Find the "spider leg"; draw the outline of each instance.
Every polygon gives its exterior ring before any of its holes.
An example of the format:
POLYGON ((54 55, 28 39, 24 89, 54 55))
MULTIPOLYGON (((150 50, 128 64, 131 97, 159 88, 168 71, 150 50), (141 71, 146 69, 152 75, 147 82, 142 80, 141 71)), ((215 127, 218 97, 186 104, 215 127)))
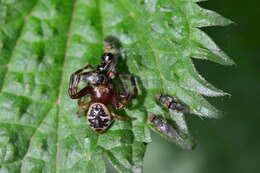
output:
POLYGON ((117 97, 113 97, 112 102, 113 107, 114 106, 116 110, 120 110, 124 108, 126 106, 124 104, 117 100, 118 99, 118 95, 115 96, 117 97))
POLYGON ((122 94, 122 97, 130 97, 132 98, 137 96, 138 94, 138 90, 137 88, 135 79, 133 75, 129 74, 119 74, 119 77, 122 82, 124 90, 125 90, 125 93, 122 94), (124 79, 128 79, 131 83, 131 85, 133 89, 133 92, 135 93, 131 94, 131 93, 128 86, 127 85, 127 84, 124 79))
POLYGON ((78 104, 80 108, 78 112, 77 110, 77 113, 76 113, 78 117, 81 117, 85 111, 89 109, 90 105, 90 103, 87 103, 81 100, 81 98, 78 100, 78 104))
POLYGON ((93 67, 89 65, 86 66, 81 69, 80 69, 72 74, 70 77, 69 88, 69 95, 72 99, 76 99, 81 97, 85 95, 82 92, 83 92, 82 90, 86 91, 85 90, 87 89, 83 88, 81 91, 82 91, 81 94, 78 93, 78 87, 80 80, 81 82, 81 77, 83 73, 84 70, 89 69, 93 69, 93 67))
POLYGON ((112 112, 111 111, 111 115, 115 118, 119 120, 124 120, 122 121, 127 120, 135 120, 136 118, 123 117, 116 114, 112 112))
POLYGON ((91 86, 87 86, 85 87, 78 92, 77 89, 77 88, 73 90, 74 89, 69 88, 69 93, 71 98, 74 99, 78 99, 86 95, 87 94, 91 94, 92 90, 92 87, 91 86))
POLYGON ((127 74, 120 74, 119 77, 122 83, 124 91, 122 92, 124 93, 116 94, 115 100, 114 98, 113 105, 114 105, 116 109, 122 109, 127 105, 130 100, 138 95, 138 90, 137 88, 135 79, 133 75, 127 74), (125 80, 126 79, 128 79, 131 83, 131 85, 133 89, 133 93, 132 94, 125 80), (116 101, 116 99, 123 99, 120 101, 116 101))

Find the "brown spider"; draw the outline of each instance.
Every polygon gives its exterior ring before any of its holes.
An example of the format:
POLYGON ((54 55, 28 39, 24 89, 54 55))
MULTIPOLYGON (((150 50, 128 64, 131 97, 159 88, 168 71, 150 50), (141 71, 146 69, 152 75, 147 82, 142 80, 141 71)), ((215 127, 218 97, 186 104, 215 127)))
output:
POLYGON ((119 110, 124 108, 132 98, 137 96, 138 92, 135 80, 133 76, 129 74, 116 74, 116 68, 117 56, 111 53, 104 53, 102 56, 102 61, 101 65, 94 68, 88 65, 72 74, 70 79, 69 92, 69 96, 73 99, 79 99, 78 102, 80 109, 76 114, 80 115, 88 110, 87 115, 87 119, 89 123, 91 128, 98 133, 104 132, 108 129, 112 122, 114 117, 120 120, 132 120, 132 118, 122 117, 112 112, 112 108, 119 110), (111 82, 116 76, 118 76, 123 85, 123 92, 121 93, 115 91, 111 82), (81 81, 87 83, 87 86, 82 89, 78 92, 78 86, 81 81), (131 93, 129 88, 126 83, 125 79, 129 79, 133 88, 133 93, 131 93), (90 102, 84 101, 84 96, 90 95, 90 102), (83 71, 87 69, 92 69, 91 71, 85 72, 83 71))

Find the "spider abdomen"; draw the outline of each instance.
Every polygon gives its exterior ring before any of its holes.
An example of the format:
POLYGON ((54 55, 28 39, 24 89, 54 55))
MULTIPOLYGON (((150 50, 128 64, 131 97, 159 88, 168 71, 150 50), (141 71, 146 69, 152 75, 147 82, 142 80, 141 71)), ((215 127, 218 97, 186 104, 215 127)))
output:
POLYGON ((110 125, 112 121, 112 117, 108 109, 104 104, 100 103, 93 103, 90 107, 88 112, 87 115, 88 116, 87 118, 91 128, 97 132, 97 133, 101 133, 105 131, 110 125))

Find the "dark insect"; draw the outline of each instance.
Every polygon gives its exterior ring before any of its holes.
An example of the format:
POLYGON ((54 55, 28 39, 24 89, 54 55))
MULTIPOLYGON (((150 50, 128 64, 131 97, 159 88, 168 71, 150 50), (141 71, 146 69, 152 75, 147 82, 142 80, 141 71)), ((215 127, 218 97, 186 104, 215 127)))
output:
MULTIPOLYGON (((114 54, 110 53, 104 53, 102 56, 102 60, 101 65, 97 66, 95 69, 88 65, 72 74, 70 78, 69 91, 69 96, 73 99, 78 99, 78 104, 80 109, 76 114, 80 115, 88 110, 87 115, 87 119, 89 123, 91 128, 98 133, 101 133, 107 130, 111 124, 114 118, 121 120, 132 120, 131 118, 123 117, 119 116, 112 112, 113 107, 117 110, 123 109, 127 105, 130 100, 138 95, 138 91, 137 89, 135 80, 133 76, 129 74, 117 74, 116 71, 117 58, 114 54), (111 80, 113 80, 117 75, 122 83, 122 92, 118 92, 114 90, 111 80), (78 92, 78 87, 81 81, 86 83, 87 85, 78 92), (127 85, 126 80, 131 82, 132 92, 130 92, 130 88, 127 85), (85 101, 84 99, 88 94, 90 97, 90 101, 85 101), (91 69, 91 71, 85 72, 83 71, 87 69, 91 69)), ((106 51, 112 48, 107 45, 105 48, 106 51)))
POLYGON ((160 94, 156 94, 156 99, 161 102, 164 106, 173 111, 175 111, 181 113, 185 113, 183 114, 189 113, 189 109, 188 106, 182 103, 178 100, 177 99, 166 95, 160 94))
POLYGON ((108 44, 104 48, 106 52, 101 56, 102 61, 100 65, 95 68, 94 68, 90 65, 88 65, 78 70, 71 75, 70 79, 69 90, 69 94, 72 99, 75 99, 83 97, 85 92, 84 93, 85 88, 79 91, 78 90, 79 83, 82 81, 88 84, 93 85, 102 85, 107 83, 109 79, 114 79, 116 75, 116 68, 117 60, 118 56, 109 52, 112 48, 112 46, 108 44), (89 71, 86 70, 91 70, 89 71))
POLYGON ((105 53, 101 56, 102 60, 102 64, 97 67, 98 72, 99 71, 104 73, 109 77, 107 78, 114 79, 116 75, 116 73, 117 57, 119 57, 115 54, 109 53, 105 53))
POLYGON ((173 137, 179 139, 180 137, 174 128, 164 120, 153 114, 149 115, 149 122, 159 131, 165 135, 169 137, 173 137))
MULTIPOLYGON (((153 114, 149 115, 149 122, 159 131, 163 134, 168 137, 172 137, 177 138, 177 140, 181 139, 177 132, 169 123, 157 116, 153 114)), ((179 113, 189 113, 189 107, 182 103, 178 100, 172 97, 166 95, 160 94, 156 94, 156 99, 168 109, 179 113)))

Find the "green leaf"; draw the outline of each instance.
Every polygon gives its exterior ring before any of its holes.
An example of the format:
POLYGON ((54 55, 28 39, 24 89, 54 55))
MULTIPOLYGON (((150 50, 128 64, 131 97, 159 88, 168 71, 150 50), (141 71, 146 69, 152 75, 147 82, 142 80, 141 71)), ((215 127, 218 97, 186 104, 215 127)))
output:
POLYGON ((221 96, 227 94, 215 88, 199 75, 194 66, 191 57, 213 61, 225 65, 232 65, 233 61, 223 52, 216 45, 199 27, 231 24, 230 20, 224 18, 214 12, 203 9, 196 4, 197 0, 68 0, 0 0, 0 78, 0 151, 0 172, 12 173, 55 172, 69 173, 80 172, 101 173, 106 172, 107 162, 111 164, 120 172, 138 173, 142 171, 143 159, 147 143, 151 142, 149 126, 147 118, 149 114, 157 114, 172 122, 182 137, 182 141, 171 140, 183 148, 192 149, 193 142, 183 115, 176 114, 168 111, 155 101, 154 94, 163 93, 177 98, 189 106, 191 113, 204 117, 214 118, 218 117, 219 111, 208 103, 202 95, 209 96, 221 96), (76 102, 70 99, 67 93, 69 75, 87 64, 96 65, 100 62, 104 38, 110 35, 118 38, 122 44, 122 57, 119 61, 125 64, 126 69, 119 68, 123 71, 128 71, 137 77, 140 94, 125 111, 120 112, 120 115, 138 118, 134 121, 115 121, 110 129, 105 133, 99 135, 92 131, 86 123, 86 118, 77 118, 75 113, 78 109, 76 102))

